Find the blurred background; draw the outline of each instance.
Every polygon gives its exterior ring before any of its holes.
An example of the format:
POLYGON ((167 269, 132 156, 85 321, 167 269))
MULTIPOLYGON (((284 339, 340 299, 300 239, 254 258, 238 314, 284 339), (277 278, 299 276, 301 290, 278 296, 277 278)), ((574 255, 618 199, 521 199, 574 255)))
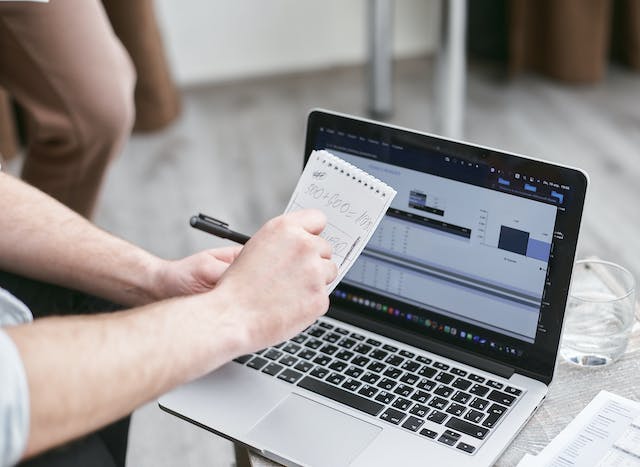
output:
MULTIPOLYGON (((266 220, 282 212, 302 168, 306 115, 316 107, 385 120, 403 126, 444 135, 585 169, 592 177, 577 257, 596 256, 623 264, 640 277, 640 0, 356 0, 348 2, 337 0, 249 0, 234 2, 227 0, 133 0, 118 11, 104 2, 115 30, 134 60, 138 74, 136 130, 119 158, 111 165, 96 217, 97 224, 163 257, 178 258, 206 248, 224 245, 223 241, 188 228, 188 218, 199 211, 224 219, 240 231, 253 232, 266 220)), ((163 413, 152 403, 136 412, 132 426, 128 464, 138 466, 228 466, 234 462, 233 449, 229 442, 163 413)), ((2 154, 20 153, 20 141, 9 117, 2 119, 2 154)), ((20 157, 11 160, 11 170, 18 171, 20 157)))

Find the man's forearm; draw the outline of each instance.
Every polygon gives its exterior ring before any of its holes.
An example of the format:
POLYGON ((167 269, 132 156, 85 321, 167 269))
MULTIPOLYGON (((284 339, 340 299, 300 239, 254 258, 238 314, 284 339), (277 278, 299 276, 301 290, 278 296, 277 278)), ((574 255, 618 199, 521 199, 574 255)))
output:
POLYGON ((217 296, 199 296, 168 300, 129 311, 83 317, 63 317, 42 319, 28 325, 5 329, 19 349, 26 371, 30 394, 30 432, 26 455, 31 455, 94 430, 129 413, 142 404, 179 384, 212 370, 244 351, 248 343, 229 312, 229 304, 217 296))
POLYGON ((159 267, 160 259, 136 247, 101 230, 54 199, 10 176, 0 173, 0 223, 2 230, 0 237, 0 269, 40 280, 78 289, 126 305, 143 304, 157 298, 152 291, 158 280, 154 275, 159 267))

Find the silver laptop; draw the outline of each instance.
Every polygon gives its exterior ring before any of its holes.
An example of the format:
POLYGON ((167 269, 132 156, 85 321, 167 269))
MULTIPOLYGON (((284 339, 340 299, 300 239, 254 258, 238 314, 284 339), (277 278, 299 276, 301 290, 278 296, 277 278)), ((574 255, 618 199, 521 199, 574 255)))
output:
POLYGON ((588 177, 578 170, 491 149, 340 114, 317 110, 309 114, 305 153, 307 158, 313 149, 325 149, 368 172, 395 188, 398 194, 361 256, 332 294, 329 313, 292 340, 233 361, 213 373, 163 396, 158 403, 163 410, 252 449, 268 458, 287 465, 332 466, 412 465, 428 461, 430 465, 492 465, 543 401, 553 376, 588 177))

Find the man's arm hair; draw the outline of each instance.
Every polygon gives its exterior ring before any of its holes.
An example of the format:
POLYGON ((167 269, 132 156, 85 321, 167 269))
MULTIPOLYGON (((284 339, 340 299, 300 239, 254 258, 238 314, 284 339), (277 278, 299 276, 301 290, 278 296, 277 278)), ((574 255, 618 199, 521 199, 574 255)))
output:
POLYGON ((88 221, 47 195, 11 176, 0 172, 0 223, 2 230, 0 237, 0 269, 35 279, 73 288, 126 305, 136 305, 150 302, 158 298, 155 288, 158 282, 157 274, 163 262, 159 258, 94 226, 88 221))

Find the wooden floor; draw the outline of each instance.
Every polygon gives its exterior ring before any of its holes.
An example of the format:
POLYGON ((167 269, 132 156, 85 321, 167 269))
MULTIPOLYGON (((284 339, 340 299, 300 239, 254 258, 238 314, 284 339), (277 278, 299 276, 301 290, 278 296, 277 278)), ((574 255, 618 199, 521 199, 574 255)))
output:
MULTIPOLYGON (((98 224, 162 256, 177 257, 224 243, 188 228, 189 215, 202 211, 229 221, 237 230, 251 232, 283 210, 301 169, 306 114, 311 108, 321 107, 365 116, 365 82, 362 68, 349 68, 184 90, 184 113, 178 122, 163 133, 134 137, 110 172, 97 218, 98 224)), ((468 84, 465 140, 584 168, 590 174, 591 182, 578 256, 596 255, 626 265, 640 278, 640 77, 620 69, 611 69, 605 82, 598 86, 568 87, 529 76, 508 82, 493 69, 472 66, 468 84)), ((230 444, 159 411, 153 403, 136 412, 130 440, 129 466, 228 466, 233 460, 230 444)), ((433 100, 432 69, 428 60, 404 61, 396 65, 394 123, 426 131, 434 131, 437 114, 433 100)))

